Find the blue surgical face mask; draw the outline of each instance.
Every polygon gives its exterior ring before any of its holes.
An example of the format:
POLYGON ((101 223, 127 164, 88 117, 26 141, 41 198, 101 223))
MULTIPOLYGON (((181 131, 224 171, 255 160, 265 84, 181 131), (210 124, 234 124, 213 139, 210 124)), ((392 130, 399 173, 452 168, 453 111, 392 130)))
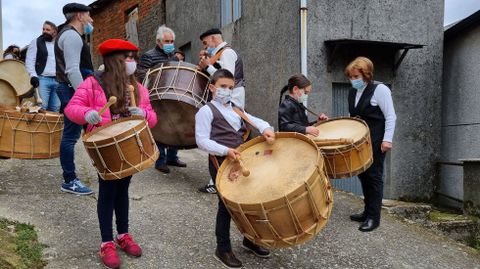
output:
POLYGON ((358 78, 360 79, 356 79, 350 80, 352 87, 358 90, 360 90, 364 88, 365 84, 365 81, 364 83, 363 78, 358 78))
POLYGON ((216 91, 216 96, 215 94, 214 100, 222 104, 227 104, 231 99, 232 90, 231 90, 227 88, 218 87, 216 91))
POLYGON ((88 24, 84 25, 84 33, 88 35, 89 35, 93 32, 94 28, 92 24, 90 23, 86 23, 88 24))
POLYGON ((213 55, 215 48, 208 47, 207 50, 207 51, 210 56, 214 56, 213 55))
POLYGON ((162 50, 163 49, 165 53, 169 54, 174 52, 175 48, 174 44, 163 44, 162 50))

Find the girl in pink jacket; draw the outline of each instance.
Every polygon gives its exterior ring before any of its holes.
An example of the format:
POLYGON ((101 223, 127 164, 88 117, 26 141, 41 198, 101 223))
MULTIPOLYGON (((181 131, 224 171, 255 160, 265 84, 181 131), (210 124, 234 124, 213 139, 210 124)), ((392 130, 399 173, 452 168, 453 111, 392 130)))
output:
MULTIPOLYGON (((72 121, 81 125, 88 124, 86 132, 90 132, 95 128, 116 119, 133 115, 144 116, 150 128, 156 124, 157 118, 150 104, 148 90, 136 81, 134 74, 136 67, 135 57, 138 48, 130 42, 117 39, 111 39, 100 44, 99 49, 100 53, 103 57, 105 68, 104 72, 88 78, 78 87, 74 95, 64 110, 65 115, 72 121), (118 101, 100 116, 98 112, 107 102, 107 97, 115 96, 118 101), (130 96, 127 85, 133 85, 135 89, 135 99, 140 106, 132 107, 130 103, 130 96)), ((99 189, 97 207, 97 211, 100 227, 102 242, 100 249, 100 257, 104 265, 108 268, 119 268, 121 262, 116 249, 116 244, 129 255, 135 257, 140 257, 142 253, 140 246, 136 243, 128 232, 129 218, 128 220, 129 202, 128 190, 132 175, 118 180, 104 180, 99 177, 99 189), (117 237, 113 238, 112 223, 114 211, 116 218, 117 237)))

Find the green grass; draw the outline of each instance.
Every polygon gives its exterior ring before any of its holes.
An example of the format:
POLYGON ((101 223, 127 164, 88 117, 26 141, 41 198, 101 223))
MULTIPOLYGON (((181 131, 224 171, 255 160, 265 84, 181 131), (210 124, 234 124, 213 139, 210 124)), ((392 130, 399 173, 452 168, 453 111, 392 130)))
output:
POLYGON ((0 219, 0 268, 5 269, 42 269, 47 264, 41 260, 42 256, 42 251, 45 246, 38 242, 38 238, 33 226, 29 224, 26 224, 0 219))

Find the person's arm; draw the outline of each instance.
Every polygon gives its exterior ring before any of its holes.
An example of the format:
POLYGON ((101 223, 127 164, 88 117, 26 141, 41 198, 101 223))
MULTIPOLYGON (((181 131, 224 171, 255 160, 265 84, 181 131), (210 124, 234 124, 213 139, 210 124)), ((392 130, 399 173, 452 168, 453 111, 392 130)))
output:
POLYGON ((269 123, 259 118, 249 114, 246 111, 245 114, 249 120, 253 123, 260 133, 264 134, 265 129, 269 128, 273 131, 274 129, 269 123))
MULTIPOLYGON (((218 62, 220 64, 221 68, 229 70, 234 76, 235 74, 235 63, 237 59, 237 55, 234 50, 227 48, 222 53, 218 62)), ((209 65, 207 69, 207 72, 211 75, 217 71, 219 69, 216 69, 213 65, 209 65)))
POLYGON ((148 54, 149 53, 144 53, 141 57, 139 62, 137 66, 137 69, 135 75, 140 83, 143 83, 143 81, 146 75, 147 70, 153 66, 153 62, 151 58, 148 54))
POLYGON ((281 131, 290 132, 297 132, 302 134, 306 134, 306 126, 303 126, 295 122, 292 118, 292 114, 293 112, 287 107, 281 105, 278 112, 279 118, 279 128, 281 131))
POLYGON ((61 49, 63 50, 65 62, 65 71, 71 85, 75 90, 82 83, 83 79, 80 69, 81 52, 83 45, 83 41, 80 35, 76 31, 72 30, 68 30, 63 33, 58 41, 61 49))
POLYGON ((392 143, 395 128, 396 116, 390 89, 386 86, 382 84, 377 86, 374 94, 378 105, 384 115, 385 119, 385 130, 384 134, 383 141, 392 143))
POLYGON ((29 46, 27 51, 25 65, 27 70, 30 75, 30 77, 38 77, 38 74, 36 73, 35 66, 36 59, 37 49, 36 45, 37 39, 33 39, 35 40, 32 40, 29 46))
POLYGON ((218 143, 210 139, 211 126, 213 119, 213 115, 211 109, 206 104, 196 113, 195 118, 195 133, 196 143, 199 148, 211 154, 219 156, 227 156, 229 148, 218 143))
POLYGON ((92 93, 93 89, 92 78, 88 78, 83 82, 81 83, 68 103, 64 111, 65 115, 72 121, 77 124, 82 125, 86 124, 85 115, 90 111, 96 109, 91 106, 89 97, 93 95, 92 93))
POLYGON ((149 97, 148 90, 139 83, 138 84, 138 90, 140 91, 141 101, 139 107, 143 109, 145 114, 145 118, 147 122, 149 127, 152 128, 156 125, 157 121, 157 116, 151 105, 149 97))

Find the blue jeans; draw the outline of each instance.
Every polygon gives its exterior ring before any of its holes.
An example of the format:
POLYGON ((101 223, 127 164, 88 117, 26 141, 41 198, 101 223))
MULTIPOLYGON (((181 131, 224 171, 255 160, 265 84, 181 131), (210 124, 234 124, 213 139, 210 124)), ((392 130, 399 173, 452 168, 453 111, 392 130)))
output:
POLYGON ((157 160, 155 164, 155 167, 159 167, 166 164, 167 161, 172 161, 174 162, 178 160, 178 155, 177 157, 178 151, 178 150, 174 148, 166 148, 162 146, 157 143, 160 153, 160 157, 157 160))
MULTIPOLYGON (((75 172, 74 153, 74 149, 76 143, 80 137, 82 126, 75 123, 71 121, 64 115, 64 128, 62 138, 60 145, 60 160, 63 171, 63 176, 66 184, 72 181, 77 177, 75 172)), ((60 83, 57 88, 57 93, 59 98, 61 102, 61 106, 60 111, 62 113, 67 104, 74 94, 74 89, 67 84, 63 83, 60 83)))
POLYGON ((38 86, 40 97, 43 101, 42 108, 49 111, 58 112, 60 109, 60 104, 61 106, 60 100, 57 94, 57 88, 59 84, 54 77, 39 76, 39 88, 38 86))

